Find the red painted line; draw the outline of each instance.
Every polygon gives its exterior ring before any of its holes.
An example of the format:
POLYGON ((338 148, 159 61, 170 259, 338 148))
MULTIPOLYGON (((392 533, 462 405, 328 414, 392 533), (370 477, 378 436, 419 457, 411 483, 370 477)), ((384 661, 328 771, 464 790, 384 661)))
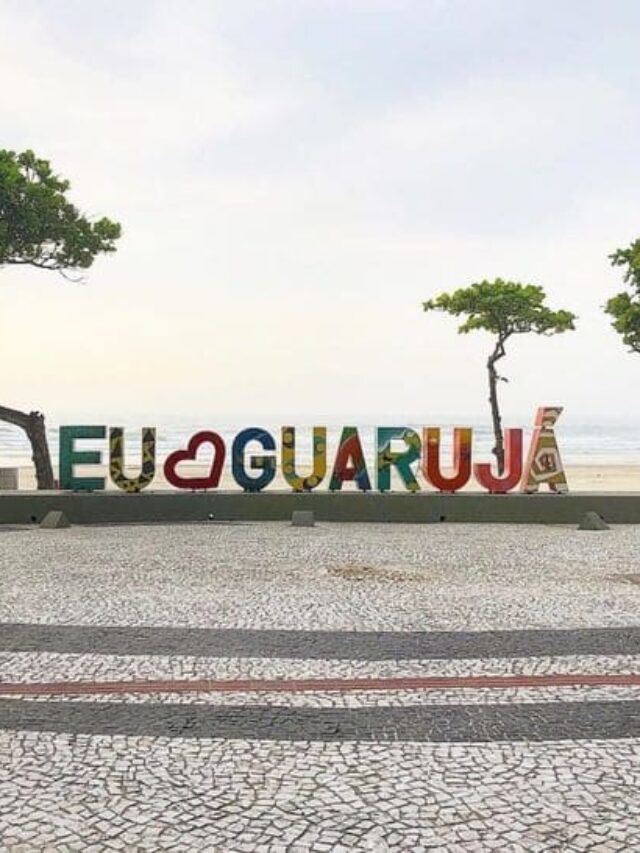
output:
POLYGON ((616 687, 640 686, 640 673, 630 674, 565 674, 486 676, 439 676, 384 678, 350 678, 284 679, 262 680, 255 679, 233 680, 165 680, 92 682, 88 681, 54 682, 0 683, 0 695, 60 695, 176 693, 197 692, 286 692, 290 693, 451 689, 575 687, 616 687))

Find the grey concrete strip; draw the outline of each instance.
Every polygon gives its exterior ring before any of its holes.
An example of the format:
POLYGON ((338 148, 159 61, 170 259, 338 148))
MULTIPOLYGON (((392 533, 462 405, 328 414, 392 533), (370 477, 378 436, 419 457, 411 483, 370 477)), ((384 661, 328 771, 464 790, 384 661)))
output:
POLYGON ((447 742, 529 741, 633 738, 640 736, 640 702, 631 701, 509 705, 474 705, 344 708, 299 708, 256 706, 214 706, 167 704, 128 705, 115 703, 47 702, 0 699, 0 730, 43 731, 113 736, 117 735, 158 737, 248 739, 282 741, 372 741, 447 742))
POLYGON ((425 523, 452 522, 567 524, 577 525, 588 511, 595 512, 609 523, 620 524, 640 523, 640 493, 573 493, 566 495, 547 494, 527 495, 518 493, 503 495, 468 492, 445 494, 431 492, 411 493, 345 493, 317 492, 306 494, 268 491, 256 494, 237 492, 157 492, 134 494, 111 492, 80 493, 62 492, 17 492, 0 494, 0 525, 38 523, 51 510, 62 511, 72 524, 177 522, 217 520, 222 521, 290 521, 294 511, 312 511, 316 521, 425 523))
POLYGON ((361 660, 404 660, 545 657, 573 655, 640 655, 640 627, 543 630, 460 632, 406 632, 219 629, 170 627, 58 625, 15 623, 0 623, 0 652, 50 652, 70 654, 99 653, 105 655, 166 655, 170 656, 361 660))

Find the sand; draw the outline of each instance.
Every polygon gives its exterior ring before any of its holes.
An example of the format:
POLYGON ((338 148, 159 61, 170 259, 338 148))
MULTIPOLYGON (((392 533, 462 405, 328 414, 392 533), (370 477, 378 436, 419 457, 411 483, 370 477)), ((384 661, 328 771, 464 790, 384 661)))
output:
MULTIPOLYGON (((640 492, 640 465, 567 465, 566 470, 570 490, 581 492, 640 492)), ((19 470, 19 490, 32 490, 36 487, 33 469, 22 466, 19 470)), ((77 468, 76 476, 103 476, 107 478, 107 489, 115 488, 108 478, 108 472, 105 466, 99 467, 95 466, 90 469, 77 468)), ((230 471, 224 471, 219 488, 225 490, 235 490, 239 488, 232 477, 230 471)), ((150 489, 173 489, 164 478, 160 467, 150 489)), ((186 465, 183 473, 192 476, 202 476, 206 471, 202 466, 196 465, 190 466, 186 465)), ((288 489, 287 484, 283 481, 279 474, 268 488, 272 490, 288 489)), ((464 490, 479 491, 478 485, 473 479, 464 490)), ((328 477, 319 489, 328 489, 328 477)), ((346 484, 344 490, 356 490, 352 484, 346 484)), ((431 491, 432 487, 424 484, 425 491, 431 491)), ((135 476, 136 472, 133 468, 130 476, 135 476)), ((401 491, 401 484, 393 488, 401 491)))

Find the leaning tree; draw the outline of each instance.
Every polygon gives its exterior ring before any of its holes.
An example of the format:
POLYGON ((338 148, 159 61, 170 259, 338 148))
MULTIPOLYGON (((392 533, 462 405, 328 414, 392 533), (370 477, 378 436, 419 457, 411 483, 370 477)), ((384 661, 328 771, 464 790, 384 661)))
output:
POLYGON ((458 327, 458 332, 465 334, 475 330, 485 330, 494 336, 494 347, 487 361, 490 403, 495 444, 493 450, 500 475, 504 472, 505 458, 504 439, 498 395, 498 381, 508 381, 505 377, 499 375, 496 366, 498 361, 506 355, 505 344, 513 335, 532 333, 544 335, 551 335, 574 329, 575 314, 565 310, 553 311, 545 305, 546 294, 541 287, 498 279, 491 281, 485 280, 457 290, 451 293, 443 293, 423 303, 424 311, 439 310, 454 316, 466 316, 466 320, 458 327))
MULTIPOLYGON (((121 235, 121 225, 104 218, 91 222, 65 196, 71 185, 53 172, 48 161, 37 158, 31 150, 20 153, 0 149, 0 267, 18 265, 56 271, 68 278, 78 276, 92 265, 97 254, 115 251, 115 242, 121 235)), ((49 489, 54 487, 53 470, 46 436, 44 415, 38 411, 24 412, 0 405, 0 419, 24 429, 30 441, 38 488, 49 489)))
POLYGON ((636 239, 627 249, 618 249, 608 257, 613 265, 624 268, 623 280, 629 287, 629 291, 623 291, 610 298, 605 305, 605 310, 612 319, 612 326, 621 336, 624 344, 633 352, 640 353, 640 239, 636 239))

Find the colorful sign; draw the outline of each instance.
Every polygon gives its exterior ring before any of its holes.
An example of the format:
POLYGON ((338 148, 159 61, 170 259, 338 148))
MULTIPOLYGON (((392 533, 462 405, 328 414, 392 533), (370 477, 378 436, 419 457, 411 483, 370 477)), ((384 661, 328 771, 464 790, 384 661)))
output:
POLYGON ((549 486, 550 490, 557 493, 568 493, 568 486, 554 431, 555 424, 562 411, 562 407, 540 407, 537 412, 533 434, 527 459, 526 472, 523 482, 523 491, 530 493, 538 492, 541 485, 545 484, 549 486))
MULTIPOLYGON (((563 410, 559 407, 543 407, 538 410, 526 462, 523 467, 523 430, 508 428, 505 432, 505 471, 495 473, 490 462, 472 462, 473 433, 470 427, 455 427, 451 470, 444 470, 440 452, 441 428, 429 426, 424 428, 421 437, 415 430, 402 426, 378 427, 376 431, 375 473, 370 475, 358 428, 350 425, 343 428, 333 463, 328 487, 330 491, 341 491, 345 482, 364 492, 371 491, 373 478, 378 491, 385 492, 392 488, 392 473, 403 488, 413 493, 424 490, 417 477, 421 474, 426 485, 442 492, 454 493, 467 485, 473 476, 480 487, 491 493, 507 493, 519 487, 526 493, 537 492, 543 484, 553 492, 567 492, 568 487, 554 431, 556 421, 563 410)), ((165 479, 173 488, 193 491, 219 488, 227 455, 225 441, 219 433, 206 429, 193 435, 185 448, 176 449, 166 457, 163 467, 165 479), (208 448, 212 454, 208 469, 191 475, 184 463, 196 463, 201 448, 208 448)), ((234 438, 230 453, 232 479, 244 492, 260 492, 272 483, 276 477, 278 461, 276 440, 268 430, 258 427, 242 429, 234 438), (252 442, 265 452, 256 455, 247 449, 252 442)), ((107 428, 101 425, 60 426, 60 489, 77 491, 103 490, 107 484, 102 476, 77 476, 75 468, 81 465, 100 465, 104 462, 101 450, 79 450, 76 443, 83 440, 106 440, 107 428)), ((312 427, 312 464, 301 470, 296 450, 296 427, 284 426, 281 431, 280 464, 284 481, 295 492, 311 492, 323 483, 328 471, 327 430, 324 426, 312 427)), ((117 488, 130 493, 140 492, 151 485, 156 475, 156 429, 143 427, 141 437, 142 463, 136 476, 125 473, 125 444, 123 427, 111 427, 108 432, 109 477, 117 488)))

